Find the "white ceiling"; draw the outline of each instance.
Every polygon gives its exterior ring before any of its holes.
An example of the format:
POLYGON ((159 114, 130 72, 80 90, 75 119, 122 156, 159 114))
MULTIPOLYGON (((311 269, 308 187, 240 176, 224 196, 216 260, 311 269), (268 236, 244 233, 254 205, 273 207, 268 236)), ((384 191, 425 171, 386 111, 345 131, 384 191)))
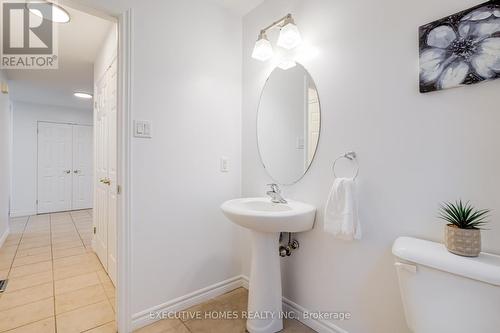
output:
MULTIPOLYGON (((58 24, 58 40, 59 70, 6 70, 9 81, 10 94, 11 100, 50 105, 55 105, 92 110, 92 101, 79 99, 73 96, 75 90, 93 92, 93 63, 100 48, 109 30, 114 23, 99 17, 88 14, 67 6, 64 8, 71 14, 71 21, 66 24, 58 24)), ((229 9, 242 16, 258 6, 263 0, 211 0, 222 6, 229 9)))
POLYGON ((224 7, 234 11, 242 16, 246 14, 256 7, 261 4, 264 0, 212 0, 217 3, 218 3, 224 7))
POLYGON ((6 70, 9 81, 9 92, 11 100, 78 108, 92 110, 92 101, 79 99, 73 96, 74 90, 93 92, 93 63, 104 40, 113 23, 104 19, 70 8, 65 7, 71 16, 71 22, 64 24, 58 24, 58 45, 59 69, 55 70, 6 70))

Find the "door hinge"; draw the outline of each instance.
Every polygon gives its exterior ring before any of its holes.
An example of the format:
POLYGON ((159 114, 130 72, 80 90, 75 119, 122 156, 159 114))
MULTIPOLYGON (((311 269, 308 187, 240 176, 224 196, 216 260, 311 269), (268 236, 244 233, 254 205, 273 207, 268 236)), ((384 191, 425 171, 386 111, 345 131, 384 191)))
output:
POLYGON ((117 194, 121 194, 122 190, 121 186, 119 185, 117 185, 117 194))
POLYGON ((93 233, 96 234, 96 228, 94 225, 93 229, 93 233))
POLYGON ((37 200, 36 200, 36 201, 37 206, 39 201, 37 200))

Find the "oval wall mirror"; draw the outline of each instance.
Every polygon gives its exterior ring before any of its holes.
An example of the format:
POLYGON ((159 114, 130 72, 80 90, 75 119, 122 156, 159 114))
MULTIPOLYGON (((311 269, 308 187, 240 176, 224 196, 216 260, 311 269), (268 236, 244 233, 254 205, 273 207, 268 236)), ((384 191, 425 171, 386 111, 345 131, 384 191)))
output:
POLYGON ((312 78, 302 65, 298 64, 296 66, 287 70, 276 68, 270 75, 262 91, 259 106, 257 118, 257 138, 260 157, 265 169, 275 182, 284 185, 289 185, 295 183, 303 177, 309 168, 314 158, 319 140, 321 125, 321 113, 319 97, 315 84, 312 78))

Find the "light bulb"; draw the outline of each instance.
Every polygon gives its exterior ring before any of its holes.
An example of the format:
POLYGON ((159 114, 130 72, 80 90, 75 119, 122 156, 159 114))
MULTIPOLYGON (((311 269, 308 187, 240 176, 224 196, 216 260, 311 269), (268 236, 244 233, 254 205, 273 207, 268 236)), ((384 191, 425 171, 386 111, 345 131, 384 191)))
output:
POLYGON ((292 49, 298 46, 302 41, 302 39, 298 27, 294 23, 292 19, 289 19, 281 29, 277 45, 286 49, 292 49))
POLYGON ((273 49, 270 42, 269 41, 264 33, 259 34, 259 38, 255 44, 254 50, 253 50, 252 54, 252 58, 262 61, 265 61, 269 59, 273 56, 273 49))

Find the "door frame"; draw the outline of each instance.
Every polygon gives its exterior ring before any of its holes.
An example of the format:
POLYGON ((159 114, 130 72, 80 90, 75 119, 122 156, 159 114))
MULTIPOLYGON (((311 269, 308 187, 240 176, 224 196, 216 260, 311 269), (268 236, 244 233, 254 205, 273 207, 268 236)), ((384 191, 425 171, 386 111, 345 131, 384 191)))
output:
POLYGON ((131 173, 132 109, 133 75, 133 13, 130 7, 118 17, 118 50, 117 55, 118 65, 117 69, 118 81, 117 100, 118 98, 117 113, 117 180, 122 189, 118 197, 117 220, 117 323, 119 332, 126 333, 131 332, 132 327, 131 292, 130 292, 132 272, 131 248, 132 244, 131 237, 131 206, 132 190, 131 173))
MULTIPOLYGON (((37 162, 36 175, 36 187, 35 185, 36 193, 36 213, 34 214, 40 214, 38 205, 39 203, 39 160, 40 156, 39 147, 39 124, 42 123, 54 124, 67 125, 71 125, 86 126, 93 127, 93 124, 78 123, 59 121, 37 120, 37 124, 36 127, 37 131, 36 135, 37 139, 37 144, 36 151, 37 159, 36 164, 37 162)), ((72 206, 71 209, 73 208, 72 206)))
POLYGON ((59 0, 58 3, 102 18, 109 19, 117 23, 118 36, 117 67, 117 78, 118 82, 117 99, 117 183, 120 187, 120 193, 118 197, 117 220, 117 310, 116 319, 119 333, 127 333, 132 331, 132 296, 130 290, 132 277, 131 234, 131 206, 132 190, 131 174, 132 110, 133 78, 133 40, 134 36, 133 21, 133 8, 127 8, 116 15, 100 8, 82 4, 72 0, 59 0))

